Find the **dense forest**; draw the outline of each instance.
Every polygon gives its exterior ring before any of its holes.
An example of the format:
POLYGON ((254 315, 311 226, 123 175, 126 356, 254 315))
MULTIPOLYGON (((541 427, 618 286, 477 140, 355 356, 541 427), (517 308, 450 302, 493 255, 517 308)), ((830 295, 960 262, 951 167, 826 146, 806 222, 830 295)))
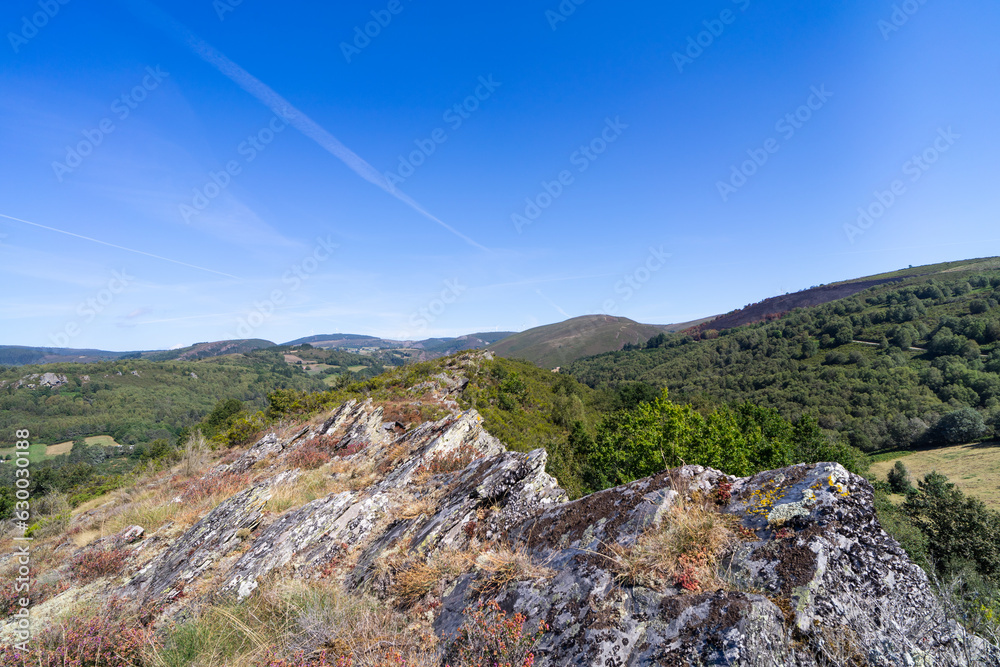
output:
POLYGON ((592 387, 614 389, 632 383, 657 391, 667 387, 672 398, 704 409, 746 401, 775 409, 790 421, 814 414, 823 430, 844 436, 850 444, 867 452, 914 445, 976 440, 997 429, 1000 412, 1000 272, 941 273, 932 278, 912 278, 866 290, 850 298, 815 307, 797 309, 773 321, 721 331, 709 329, 693 334, 661 334, 642 346, 579 360, 567 372, 592 387))

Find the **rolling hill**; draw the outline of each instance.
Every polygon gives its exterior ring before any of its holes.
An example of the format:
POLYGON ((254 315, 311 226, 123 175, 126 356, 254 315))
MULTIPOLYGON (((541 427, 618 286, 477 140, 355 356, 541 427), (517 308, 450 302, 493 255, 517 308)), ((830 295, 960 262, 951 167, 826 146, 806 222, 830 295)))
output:
POLYGON ((588 315, 567 320, 563 322, 537 327, 508 337, 488 348, 501 357, 525 359, 545 368, 554 368, 567 365, 580 358, 622 349, 625 344, 643 343, 652 337, 665 332, 674 332, 696 325, 701 321, 674 325, 659 325, 641 324, 627 318, 604 315, 588 315))

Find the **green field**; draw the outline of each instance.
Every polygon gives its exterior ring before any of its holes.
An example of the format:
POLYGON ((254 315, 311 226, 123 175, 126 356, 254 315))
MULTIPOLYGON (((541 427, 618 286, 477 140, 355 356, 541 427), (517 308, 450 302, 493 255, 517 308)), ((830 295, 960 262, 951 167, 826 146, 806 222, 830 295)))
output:
POLYGON ((990 508, 1000 510, 1000 441, 961 445, 913 452, 874 463, 869 471, 878 479, 885 480, 887 472, 893 467, 896 461, 902 461, 909 471, 914 485, 928 473, 935 471, 945 475, 962 491, 981 500, 990 508))
MULTIPOLYGON (((45 459, 47 446, 44 444, 32 444, 29 448, 29 458, 30 462, 35 463, 45 459)), ((5 457, 9 456, 13 458, 16 449, 12 447, 8 448, 0 449, 0 457, 5 457)))
MULTIPOLYGON (((68 454, 72 448, 73 441, 68 441, 57 444, 49 445, 42 443, 32 444, 29 449, 29 458, 32 462, 36 462, 64 454, 68 454)), ((119 445, 112 436, 105 435, 87 437, 85 440, 88 445, 113 446, 119 445)), ((9 456, 13 456, 15 448, 4 448, 0 450, 0 457, 9 456)))

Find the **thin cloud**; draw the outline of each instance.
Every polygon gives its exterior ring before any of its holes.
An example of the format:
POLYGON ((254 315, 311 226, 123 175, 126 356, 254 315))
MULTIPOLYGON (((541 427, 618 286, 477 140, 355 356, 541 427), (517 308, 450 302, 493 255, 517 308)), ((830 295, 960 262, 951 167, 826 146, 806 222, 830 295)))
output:
POLYGON ((129 252, 195 269, 239 280, 237 276, 207 268, 187 263, 139 250, 129 248, 64 230, 29 221, 0 213, 0 217, 19 222, 50 231, 58 233, 129 252))
POLYGON ((378 187, 472 246, 490 253, 487 248, 427 211, 421 205, 394 186, 374 167, 347 147, 329 132, 298 109, 276 92, 202 39, 196 34, 155 5, 144 0, 122 0, 138 16, 182 42, 197 55, 258 100, 325 150, 335 156, 359 176, 378 187))

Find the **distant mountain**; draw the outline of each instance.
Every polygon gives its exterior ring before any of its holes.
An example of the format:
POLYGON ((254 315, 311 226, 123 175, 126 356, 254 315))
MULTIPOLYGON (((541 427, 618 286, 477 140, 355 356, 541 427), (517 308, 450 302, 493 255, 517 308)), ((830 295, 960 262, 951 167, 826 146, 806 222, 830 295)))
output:
MULTIPOLYGON (((244 354, 254 350, 278 347, 273 341, 261 339, 203 342, 175 350, 117 351, 103 350, 0 345, 0 366, 17 366, 56 363, 89 363, 130 358, 137 358, 159 361, 177 360, 190 361, 231 354, 244 354)), ((433 338, 417 341, 400 341, 365 335, 339 333, 316 335, 297 339, 281 345, 291 347, 308 344, 318 348, 370 353, 376 351, 392 351, 398 362, 428 360, 467 350, 483 348, 509 336, 514 332, 481 332, 452 338, 433 338)))
POLYGON ((0 345, 0 365, 15 366, 61 363, 90 363, 131 358, 158 361, 175 360, 195 360, 229 354, 245 353, 253 350, 275 346, 274 342, 258 339, 198 343, 189 347, 173 350, 129 351, 124 352, 90 349, 54 348, 0 345))
POLYGON ((247 339, 197 343, 185 348, 156 352, 142 352, 142 358, 157 361, 177 360, 190 361, 231 354, 243 354, 255 350, 273 347, 277 345, 271 341, 260 339, 247 339))
POLYGON ((119 352, 91 349, 79 349, 0 345, 0 365, 13 366, 69 362, 90 363, 139 356, 142 352, 119 352))
POLYGON ((428 360, 472 349, 480 349, 512 335, 514 332, 482 332, 451 338, 431 338, 418 341, 406 341, 387 339, 370 336, 340 333, 316 335, 298 339, 282 344, 286 346, 294 346, 306 344, 325 349, 335 349, 355 351, 390 350, 398 351, 413 360, 428 360))
POLYGON ((622 349, 625 344, 645 343, 649 338, 665 332, 674 332, 700 324, 703 320, 672 325, 659 325, 641 324, 627 318, 604 315, 588 315, 567 320, 563 322, 538 327, 507 337, 488 348, 501 357, 526 359, 544 368, 553 368, 567 365, 580 358, 622 349))
POLYGON ((308 344, 326 349, 341 349, 371 347, 391 349, 402 346, 402 342, 388 340, 366 335, 336 333, 315 335, 294 340, 281 344, 285 346, 293 346, 308 344))

